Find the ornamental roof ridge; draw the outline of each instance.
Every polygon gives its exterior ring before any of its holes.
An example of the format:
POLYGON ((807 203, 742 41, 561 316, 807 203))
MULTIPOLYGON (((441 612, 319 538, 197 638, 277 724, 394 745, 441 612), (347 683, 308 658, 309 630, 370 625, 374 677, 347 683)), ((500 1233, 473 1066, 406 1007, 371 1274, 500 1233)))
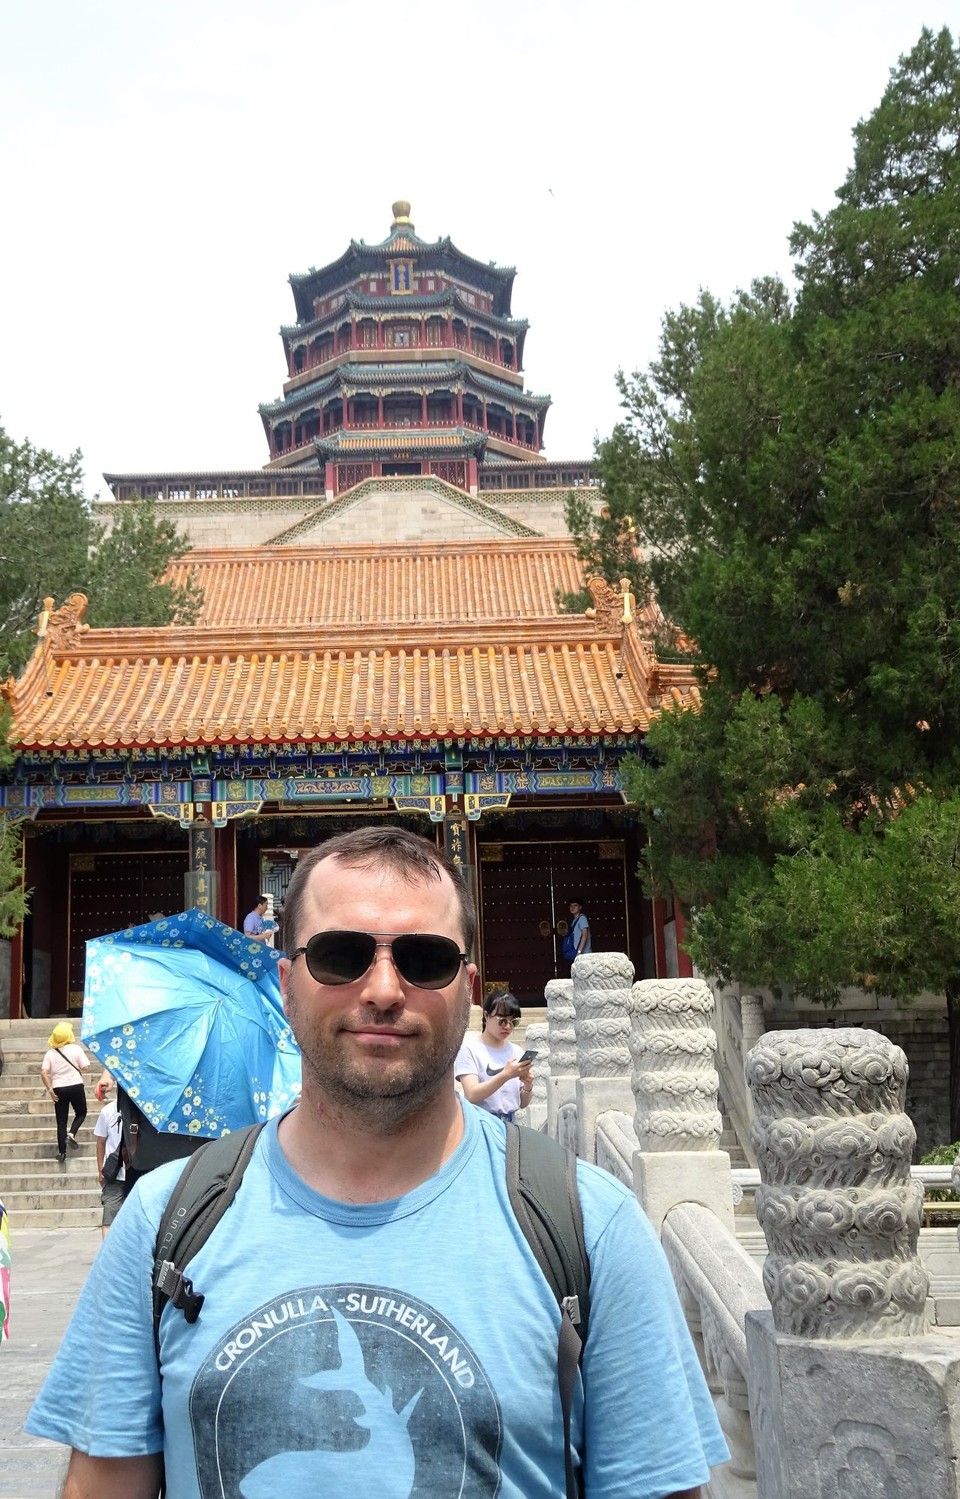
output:
MULTIPOLYGON (((118 670, 122 663, 185 659, 229 661, 295 654, 302 656, 354 651, 379 656, 386 650, 476 651, 533 643, 541 647, 588 649, 606 642, 620 649, 619 631, 598 628, 598 622, 579 614, 521 618, 483 615, 455 620, 382 620, 373 608, 370 620, 274 624, 256 623, 217 625, 93 628, 71 643, 49 648, 50 664, 90 661, 118 670)), ((670 670, 680 678, 684 669, 673 666, 670 670)), ((16 685, 21 688, 26 676, 26 667, 16 685)))
POLYGON ((459 355, 463 351, 455 351, 458 357, 447 359, 432 359, 421 362, 347 363, 338 366, 328 374, 290 391, 273 401, 260 403, 258 413, 262 416, 276 415, 286 411, 298 409, 312 400, 346 384, 359 385, 385 385, 421 382, 425 379, 437 378, 446 381, 461 380, 477 388, 489 391, 512 403, 525 402, 536 408, 545 408, 553 404, 550 395, 538 395, 525 390, 523 386, 500 381, 477 370, 459 355))
POLYGON ((430 429, 416 427, 372 429, 340 429, 326 437, 314 437, 313 444, 316 452, 328 456, 349 452, 354 454, 386 447, 393 449, 400 447, 412 453, 422 450, 435 454, 437 450, 448 450, 456 447, 456 451, 481 455, 491 434, 466 429, 453 424, 448 428, 430 429))
POLYGON ((469 366, 471 377, 478 386, 508 396, 513 400, 522 399, 527 401, 536 406, 546 407, 552 405, 552 397, 548 395, 539 395, 520 387, 515 387, 477 370, 469 366))
MULTIPOLYGON (((191 548, 173 567, 189 566, 192 561, 272 565, 289 563, 340 561, 378 561, 395 558, 419 567, 425 562, 423 553, 411 553, 410 541, 354 541, 299 543, 266 548, 260 545, 191 548)), ((485 562, 488 556, 504 555, 512 559, 517 555, 517 540, 492 539, 479 545, 474 541, 444 539, 430 542, 429 558, 461 557, 473 564, 485 562)), ((569 536, 555 537, 539 536, 523 543, 523 554, 558 553, 576 557, 576 545, 569 536)))
POLYGON ((395 311, 399 313, 458 305, 468 315, 516 332, 529 331, 529 319, 506 316, 478 308, 468 303, 459 288, 450 287, 441 291, 408 294, 401 297, 390 295, 375 295, 348 288, 342 293, 343 300, 325 314, 291 325, 283 324, 280 328, 281 335, 288 336, 302 335, 312 330, 337 321, 347 307, 375 311, 395 311))
POLYGON ((447 253, 484 274, 504 282, 508 281, 516 275, 516 266, 499 266, 493 261, 484 262, 466 254, 457 247, 449 236, 443 236, 434 241, 427 241, 405 229, 401 231, 394 231, 385 240, 369 244, 365 240, 351 238, 347 250, 334 260, 320 267, 313 266, 305 272, 288 274, 290 286, 299 287, 309 283, 312 279, 326 275, 354 259, 385 254, 391 248, 397 248, 396 241, 401 238, 409 241, 412 253, 420 255, 427 251, 439 254, 447 253))

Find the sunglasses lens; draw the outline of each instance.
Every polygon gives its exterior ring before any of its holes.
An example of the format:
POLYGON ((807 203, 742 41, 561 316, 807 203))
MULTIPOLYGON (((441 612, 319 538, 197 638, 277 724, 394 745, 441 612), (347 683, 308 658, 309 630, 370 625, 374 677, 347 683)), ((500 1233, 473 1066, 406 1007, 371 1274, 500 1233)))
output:
POLYGON ((351 931, 325 931, 312 936, 306 945, 305 960, 309 972, 318 983, 335 986, 354 982, 365 973, 373 961, 376 951, 376 940, 371 934, 351 931))
POLYGON ((423 934, 403 934, 393 940, 393 960, 398 972, 406 982, 423 989, 437 989, 445 987, 455 979, 461 967, 460 948, 450 939, 439 935, 423 934))

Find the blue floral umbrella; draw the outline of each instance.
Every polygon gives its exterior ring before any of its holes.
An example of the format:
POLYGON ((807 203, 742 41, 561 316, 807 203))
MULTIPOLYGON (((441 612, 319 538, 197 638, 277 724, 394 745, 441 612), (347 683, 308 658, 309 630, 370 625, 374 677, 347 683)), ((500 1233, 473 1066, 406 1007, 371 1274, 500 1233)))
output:
POLYGON ((278 976, 279 954, 269 945, 249 938, 196 909, 87 941, 82 1039, 158 1131, 214 1137, 280 1113, 300 1096, 301 1055, 283 1013, 278 976))

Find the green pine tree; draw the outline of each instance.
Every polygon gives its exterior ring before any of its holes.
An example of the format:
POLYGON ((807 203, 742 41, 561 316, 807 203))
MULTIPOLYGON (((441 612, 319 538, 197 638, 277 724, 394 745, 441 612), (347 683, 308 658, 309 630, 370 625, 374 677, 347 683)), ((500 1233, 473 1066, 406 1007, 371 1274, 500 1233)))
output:
POLYGON ((830 1004, 845 984, 879 990, 905 1000, 925 987, 946 991, 951 1025, 951 1138, 960 1138, 960 229, 960 54, 948 31, 925 32, 893 72, 880 106, 854 130, 854 163, 831 211, 793 229, 797 294, 775 280, 759 280, 724 307, 707 294, 665 319, 658 359, 647 372, 620 379, 625 417, 597 455, 608 515, 601 527, 570 511, 582 553, 611 580, 625 573, 624 552, 636 537, 645 556, 631 571, 638 589, 654 588, 665 613, 698 645, 703 711, 665 713, 647 737, 652 759, 633 765, 629 782, 650 834, 644 874, 651 889, 672 891, 691 906, 690 950, 701 967, 748 982, 798 990, 830 1004))
MULTIPOLYGON (((0 679, 20 672, 37 644, 35 629, 45 596, 60 604, 73 592, 84 592, 90 601, 87 622, 96 626, 144 626, 194 622, 203 597, 193 580, 179 587, 162 581, 169 563, 184 554, 189 544, 169 522, 158 519, 153 503, 140 499, 124 503, 111 530, 97 523, 83 491, 80 453, 64 459, 27 441, 18 443, 0 427, 0 679)), ((10 935, 22 920, 26 902, 21 886, 21 854, 18 830, 0 815, 0 935, 10 935)), ((10 765, 10 712, 0 699, 0 771, 10 765)))

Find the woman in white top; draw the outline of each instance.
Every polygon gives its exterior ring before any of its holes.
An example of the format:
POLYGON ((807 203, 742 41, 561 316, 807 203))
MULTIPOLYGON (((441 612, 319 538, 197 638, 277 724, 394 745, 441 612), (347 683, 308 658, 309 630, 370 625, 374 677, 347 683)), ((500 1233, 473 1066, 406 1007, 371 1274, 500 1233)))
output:
POLYGON ((41 1079, 54 1102, 57 1128, 58 1159, 64 1163, 68 1142, 73 1149, 78 1149, 77 1133, 86 1116, 87 1110, 83 1073, 91 1064, 83 1049, 76 1041, 70 1022, 59 1022, 48 1039, 48 1048, 41 1065, 41 1079), (68 1115, 71 1107, 74 1113, 73 1130, 68 1134, 67 1129, 68 1115))
POLYGON ((456 1060, 455 1073, 468 1101, 505 1120, 512 1121, 516 1113, 529 1103, 533 1087, 530 1064, 521 1062, 522 1049, 509 1039, 521 1016, 520 1006, 514 996, 507 991, 491 993, 484 1002, 482 1030, 479 1036, 467 1031, 456 1060))

